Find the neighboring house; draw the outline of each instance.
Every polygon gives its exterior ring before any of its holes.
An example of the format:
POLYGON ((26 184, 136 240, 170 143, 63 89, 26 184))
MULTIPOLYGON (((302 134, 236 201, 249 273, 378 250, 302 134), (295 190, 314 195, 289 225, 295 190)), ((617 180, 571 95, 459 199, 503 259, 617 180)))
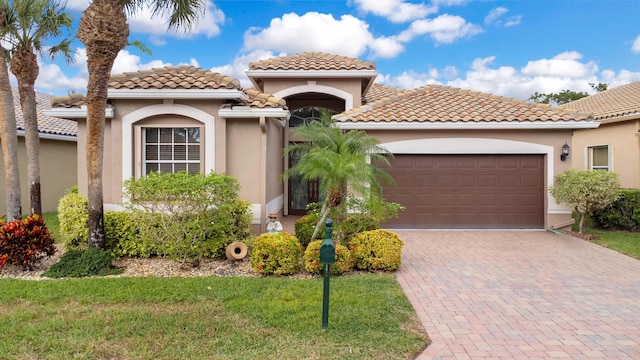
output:
MULTIPOLYGON (((443 86, 430 86, 408 91, 373 83, 378 74, 372 62, 322 53, 302 53, 250 63, 247 75, 255 87, 242 89, 238 81, 220 74, 189 66, 168 67, 113 76, 109 84, 105 145, 104 195, 106 208, 122 203, 122 181, 154 171, 175 171, 183 169, 196 172, 223 172, 238 178, 242 187, 240 196, 253 204, 255 232, 265 231, 267 213, 276 211, 284 215, 304 213, 307 203, 319 201, 318 182, 293 178, 283 183, 280 178, 283 171, 297 162, 296 154, 284 160, 282 150, 287 144, 302 140, 295 137, 295 128, 319 115, 321 108, 334 111, 340 127, 346 130, 361 129, 378 138, 395 157, 389 170, 397 185, 384 187, 384 196, 407 207, 400 218, 384 225, 399 228, 560 228, 571 223, 570 211, 555 202, 548 192, 554 175, 569 168, 569 162, 559 161, 562 145, 571 142, 572 130, 597 127, 588 114, 443 86)), ((69 97, 56 102, 49 114, 78 120, 78 167, 85 168, 86 114, 82 99, 69 97)), ((86 192, 87 180, 84 172, 79 172, 80 191, 86 192)))
MULTIPOLYGON (((76 155, 77 151, 76 134, 77 125, 75 121, 51 117, 44 114, 45 110, 50 109, 52 96, 47 94, 36 92, 38 127, 40 135, 40 166, 41 186, 42 208, 43 212, 57 211, 58 201, 64 195, 66 190, 77 183, 77 168, 76 155)), ((23 214, 29 214, 29 189, 27 171, 27 161, 24 134, 24 121, 19 99, 19 93, 17 88, 12 88, 18 133, 18 155, 21 190, 22 210, 23 214)), ((6 204, 6 190, 4 185, 0 191, 0 204, 6 204)), ((0 176, 4 179, 4 167, 0 167, 0 176)), ((0 148, 0 156, 3 152, 0 148)))
POLYGON ((600 125, 597 129, 575 130, 573 138, 573 146, 571 150, 573 167, 579 169, 589 169, 611 171, 619 174, 622 186, 628 188, 640 188, 640 82, 635 82, 604 91, 566 104, 561 107, 572 109, 593 114, 594 118, 600 125))

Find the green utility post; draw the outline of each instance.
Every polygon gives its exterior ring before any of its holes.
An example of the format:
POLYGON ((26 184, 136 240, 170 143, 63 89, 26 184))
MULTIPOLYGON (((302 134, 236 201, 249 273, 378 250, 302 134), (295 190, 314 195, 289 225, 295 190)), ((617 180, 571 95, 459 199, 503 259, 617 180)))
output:
POLYGON ((320 264, 324 264, 324 287, 323 298, 322 321, 322 329, 326 330, 328 327, 329 299, 330 277, 330 265, 335 264, 335 244, 332 238, 332 229, 333 221, 329 219, 326 221, 325 236, 320 248, 320 264))

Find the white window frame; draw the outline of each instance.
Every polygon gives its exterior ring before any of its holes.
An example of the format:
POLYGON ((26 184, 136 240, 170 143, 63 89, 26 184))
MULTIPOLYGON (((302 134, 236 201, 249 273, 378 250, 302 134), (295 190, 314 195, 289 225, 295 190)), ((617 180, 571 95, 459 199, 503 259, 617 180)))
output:
POLYGON ((590 145, 585 148, 585 163, 586 161, 585 168, 591 170, 600 170, 609 171, 609 172, 613 171, 612 146, 609 144, 598 144, 596 145, 590 145), (593 158, 593 153, 594 149, 598 149, 599 148, 607 148, 607 165, 605 166, 599 165, 601 166, 594 166, 593 162, 594 156, 593 158))
POLYGON ((202 137, 204 129, 200 126, 187 125, 165 126, 159 126, 151 124, 146 126, 141 126, 141 136, 140 140, 141 148, 141 155, 140 159, 141 167, 141 176, 147 175, 147 167, 148 163, 167 164, 172 164, 183 163, 188 165, 189 164, 198 164, 198 173, 203 173, 203 148, 202 137), (171 145, 172 158, 175 153, 175 145, 185 145, 185 159, 176 160, 176 159, 167 160, 160 159, 159 153, 157 160, 149 160, 147 157, 147 143, 146 134, 148 129, 154 129, 158 130, 158 142, 153 144, 154 146, 171 145), (195 145, 195 143, 188 142, 189 136, 187 135, 184 143, 175 143, 173 133, 174 129, 197 129, 199 133, 198 136, 200 138, 198 144, 198 160, 189 160, 188 157, 189 152, 188 148, 190 144, 195 145), (160 129, 172 129, 172 138, 170 143, 162 142, 160 140, 160 129))

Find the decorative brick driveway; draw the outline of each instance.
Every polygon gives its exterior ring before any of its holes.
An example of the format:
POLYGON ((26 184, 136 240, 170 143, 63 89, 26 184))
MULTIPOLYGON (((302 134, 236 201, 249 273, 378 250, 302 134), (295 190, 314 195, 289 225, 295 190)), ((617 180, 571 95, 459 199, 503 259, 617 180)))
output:
POLYGON ((540 231, 408 231, 397 231, 405 242, 402 265, 397 277, 433 342, 417 359, 541 359, 558 358, 583 359, 640 359, 640 261, 573 237, 540 231))

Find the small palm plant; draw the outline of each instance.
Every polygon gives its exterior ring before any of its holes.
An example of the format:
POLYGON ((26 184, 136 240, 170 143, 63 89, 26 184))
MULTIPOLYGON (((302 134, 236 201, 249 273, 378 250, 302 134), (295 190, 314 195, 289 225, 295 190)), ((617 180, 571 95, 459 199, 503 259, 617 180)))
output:
POLYGON ((319 120, 308 122, 296 129, 296 135, 305 141, 289 145, 285 149, 285 155, 298 152, 302 155, 297 164, 285 171, 284 177, 300 176, 305 180, 319 179, 321 193, 326 194, 320 213, 320 218, 315 228, 311 239, 316 238, 332 208, 340 204, 348 186, 354 193, 365 194, 372 192, 379 193, 381 189, 379 180, 389 183, 393 182, 391 176, 374 164, 389 164, 388 157, 392 155, 384 148, 379 145, 379 141, 363 131, 355 130, 345 132, 338 127, 328 111, 323 111, 319 120))

